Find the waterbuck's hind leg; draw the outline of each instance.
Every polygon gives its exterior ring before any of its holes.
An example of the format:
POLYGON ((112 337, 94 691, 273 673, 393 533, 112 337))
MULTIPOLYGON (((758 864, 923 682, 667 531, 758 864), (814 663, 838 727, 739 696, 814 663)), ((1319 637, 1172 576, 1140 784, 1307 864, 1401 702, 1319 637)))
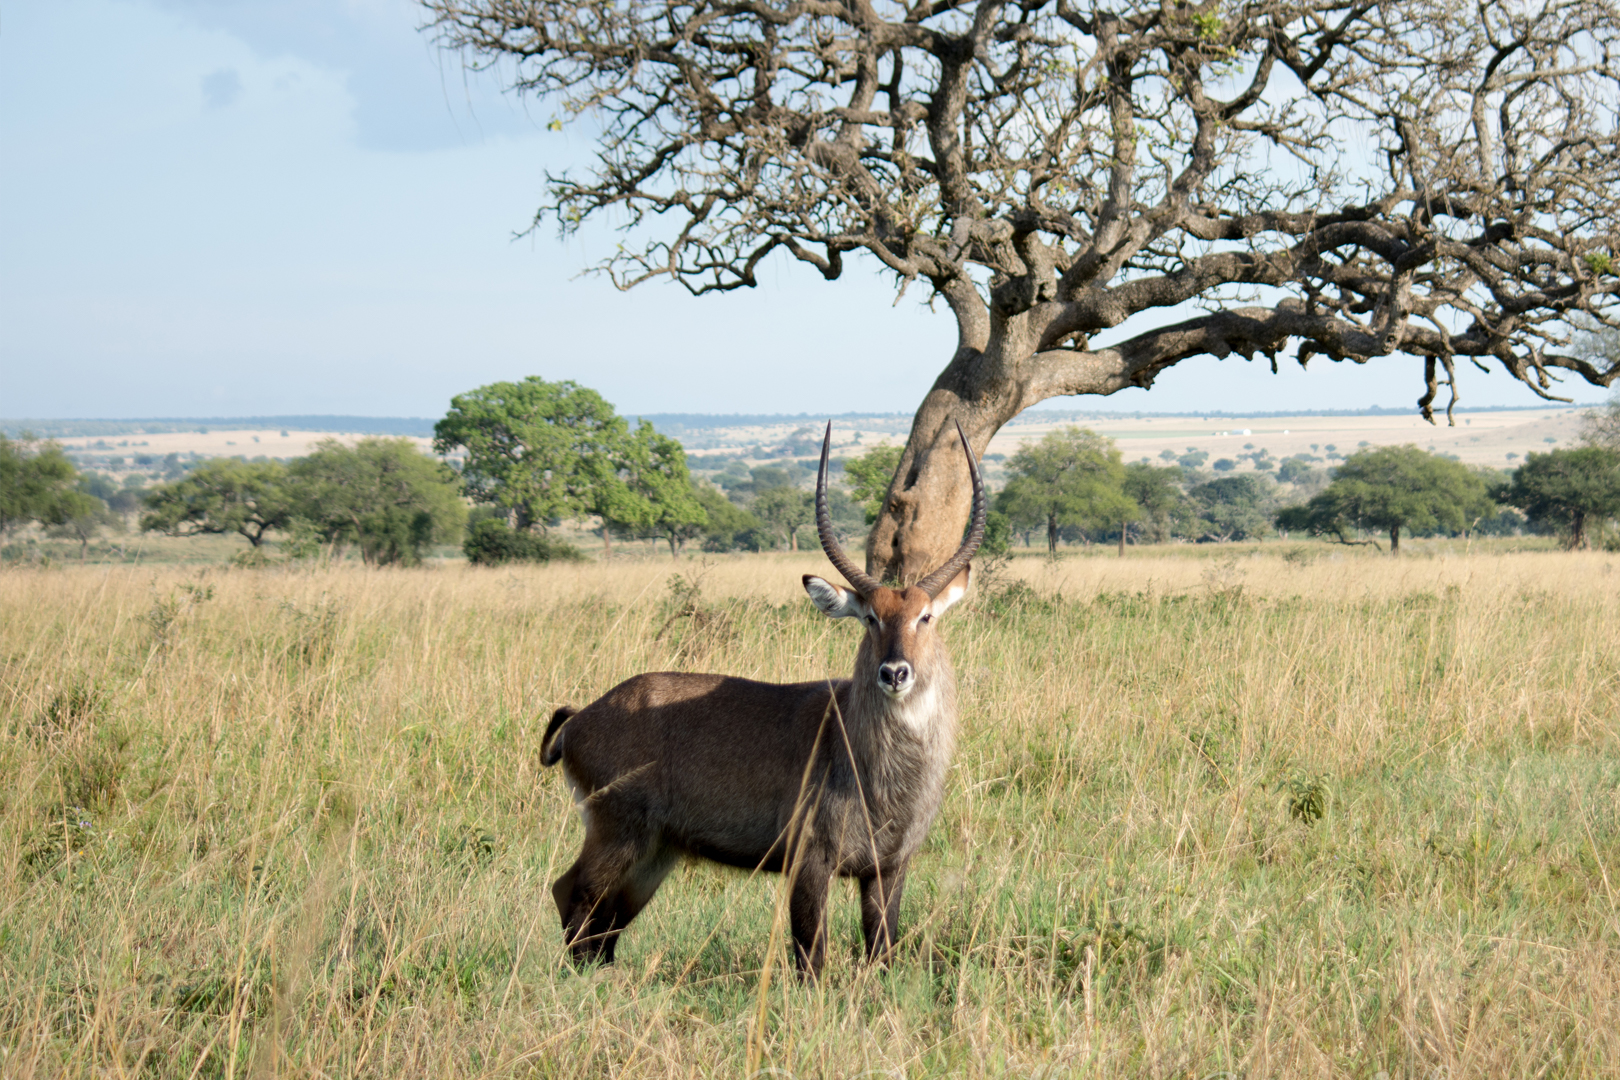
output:
POLYGON ((901 864, 860 880, 863 933, 866 945, 866 958, 869 962, 888 963, 897 939, 900 907, 907 868, 901 864))
POLYGON ((627 872, 619 889, 608 901, 611 910, 607 925, 601 931, 603 942, 601 958, 604 963, 613 963, 618 938, 651 899, 677 860, 678 852, 670 847, 659 847, 652 851, 627 872))
POLYGON ((659 843, 655 834, 628 822, 636 822, 642 815, 621 814, 612 809, 587 814, 586 839, 574 866, 557 880, 552 889, 563 926, 565 940, 577 962, 612 962, 618 936, 653 896, 678 854, 659 843))

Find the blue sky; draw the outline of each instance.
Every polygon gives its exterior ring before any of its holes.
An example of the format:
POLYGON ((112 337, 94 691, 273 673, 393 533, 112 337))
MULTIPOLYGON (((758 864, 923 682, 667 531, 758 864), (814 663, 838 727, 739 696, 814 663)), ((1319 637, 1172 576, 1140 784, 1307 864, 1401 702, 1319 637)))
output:
MULTIPOLYGON (((584 135, 546 131, 546 104, 512 99, 488 76, 471 76, 416 29, 423 16, 408 0, 13 0, 0 9, 0 416, 35 418, 319 414, 438 416, 454 393, 503 378, 571 378, 597 389, 626 413, 911 411, 955 344, 949 315, 901 300, 869 269, 832 285, 786 264, 774 268, 755 291, 698 299, 663 283, 624 294, 579 272, 615 242, 603 229, 561 243, 549 227, 517 241, 540 197, 543 172, 586 159, 584 135)), ((1172 411, 1409 406, 1421 392, 1419 363, 1397 358, 1359 367, 1316 361, 1311 371, 1205 358, 1180 364, 1150 392, 1130 390, 1105 399, 1058 399, 1049 405, 1172 411)), ((1522 386, 1465 370, 1464 405, 1533 404, 1522 386)), ((1602 392, 1574 387, 1579 401, 1601 400, 1602 392)))

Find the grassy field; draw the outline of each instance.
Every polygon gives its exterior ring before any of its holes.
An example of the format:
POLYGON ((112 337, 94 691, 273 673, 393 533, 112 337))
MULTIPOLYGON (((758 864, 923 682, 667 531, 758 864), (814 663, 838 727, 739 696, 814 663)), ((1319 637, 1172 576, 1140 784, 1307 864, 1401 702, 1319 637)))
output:
POLYGON ((1527 1077, 1620 1075, 1620 632, 1620 559, 1605 554, 1470 553, 1459 544, 1402 560, 1274 546, 1246 556, 1025 559, 995 574, 947 618, 964 704, 962 737, 945 807, 910 878, 900 955, 888 971, 863 968, 852 891, 836 890, 828 976, 808 987, 785 975, 777 879, 692 865, 677 872, 621 944, 617 968, 579 972, 566 964, 547 886, 574 855, 581 830, 559 776, 538 766, 538 736, 553 706, 583 703, 633 672, 671 667, 800 680, 847 671, 858 631, 816 615, 797 584, 820 557, 756 556, 700 565, 647 561, 515 570, 257 571, 74 565, 0 573, 0 1073, 7 1077, 690 1077, 694 1076, 1527 1077))

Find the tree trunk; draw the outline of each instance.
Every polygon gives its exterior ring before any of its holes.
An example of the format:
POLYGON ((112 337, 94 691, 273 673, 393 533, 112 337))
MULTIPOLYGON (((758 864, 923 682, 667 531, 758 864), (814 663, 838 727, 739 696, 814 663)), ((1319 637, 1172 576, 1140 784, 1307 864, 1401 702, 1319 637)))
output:
POLYGON ((1055 555, 1058 536, 1058 528, 1055 515, 1049 515, 1047 533, 1049 555, 1055 555))
POLYGON ((1121 527, 1121 531, 1119 541, 1118 553, 1121 558, 1125 557, 1126 539, 1126 533, 1127 523, 1122 520, 1121 527))
POLYGON ((1573 514, 1571 522, 1572 533, 1571 531, 1570 550, 1580 550, 1587 547, 1588 541, 1586 536, 1585 521, 1586 513, 1577 509, 1573 514))
POLYGON ((604 520, 601 527, 601 530, 604 542, 604 550, 606 555, 611 555, 610 530, 607 522, 604 520))
POLYGON ((1400 525, 1397 524, 1390 527, 1391 553, 1392 557, 1399 555, 1400 525))
POLYGON ((1036 403, 1056 396, 1107 395, 1132 386, 1149 387, 1158 373, 1186 356, 1209 354, 1223 357, 1233 351, 1234 342, 1253 330, 1254 308, 1228 312, 1147 332, 1122 345, 1092 351, 1071 336, 1063 314, 1066 305, 1041 299, 1024 310, 1009 315, 985 304, 972 282, 964 278, 944 283, 941 292, 958 320, 958 350, 917 410, 905 449, 867 543, 866 571, 879 578, 909 584, 941 565, 959 546, 971 510, 971 483, 955 427, 959 423, 976 457, 982 457, 992 437, 1009 421, 1036 403))

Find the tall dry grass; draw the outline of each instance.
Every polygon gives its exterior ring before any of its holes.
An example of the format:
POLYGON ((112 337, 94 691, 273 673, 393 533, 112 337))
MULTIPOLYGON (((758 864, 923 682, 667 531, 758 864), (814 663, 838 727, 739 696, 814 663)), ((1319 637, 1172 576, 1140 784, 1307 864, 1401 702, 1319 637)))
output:
POLYGON ((557 774, 538 767, 537 736, 555 704, 582 703, 636 671, 681 667, 787 680, 844 673, 856 632, 813 613, 797 582, 820 558, 756 557, 700 567, 655 562, 511 570, 208 572, 99 567, 4 572, 0 584, 0 1072, 7 1076, 740 1076, 751 1065, 796 1076, 1546 1077, 1620 1074, 1620 765, 1615 743, 1620 687, 1619 580, 1609 555, 1534 554, 1335 559, 1307 547, 1283 557, 1024 560, 994 574, 947 621, 964 701, 963 734, 946 805, 910 878, 900 956, 887 972, 859 966, 856 904, 838 888, 828 975, 814 987, 781 977, 786 947, 770 952, 778 882, 694 864, 675 874, 624 940, 616 969, 576 972, 565 961, 547 886, 576 852, 579 828, 557 774))

